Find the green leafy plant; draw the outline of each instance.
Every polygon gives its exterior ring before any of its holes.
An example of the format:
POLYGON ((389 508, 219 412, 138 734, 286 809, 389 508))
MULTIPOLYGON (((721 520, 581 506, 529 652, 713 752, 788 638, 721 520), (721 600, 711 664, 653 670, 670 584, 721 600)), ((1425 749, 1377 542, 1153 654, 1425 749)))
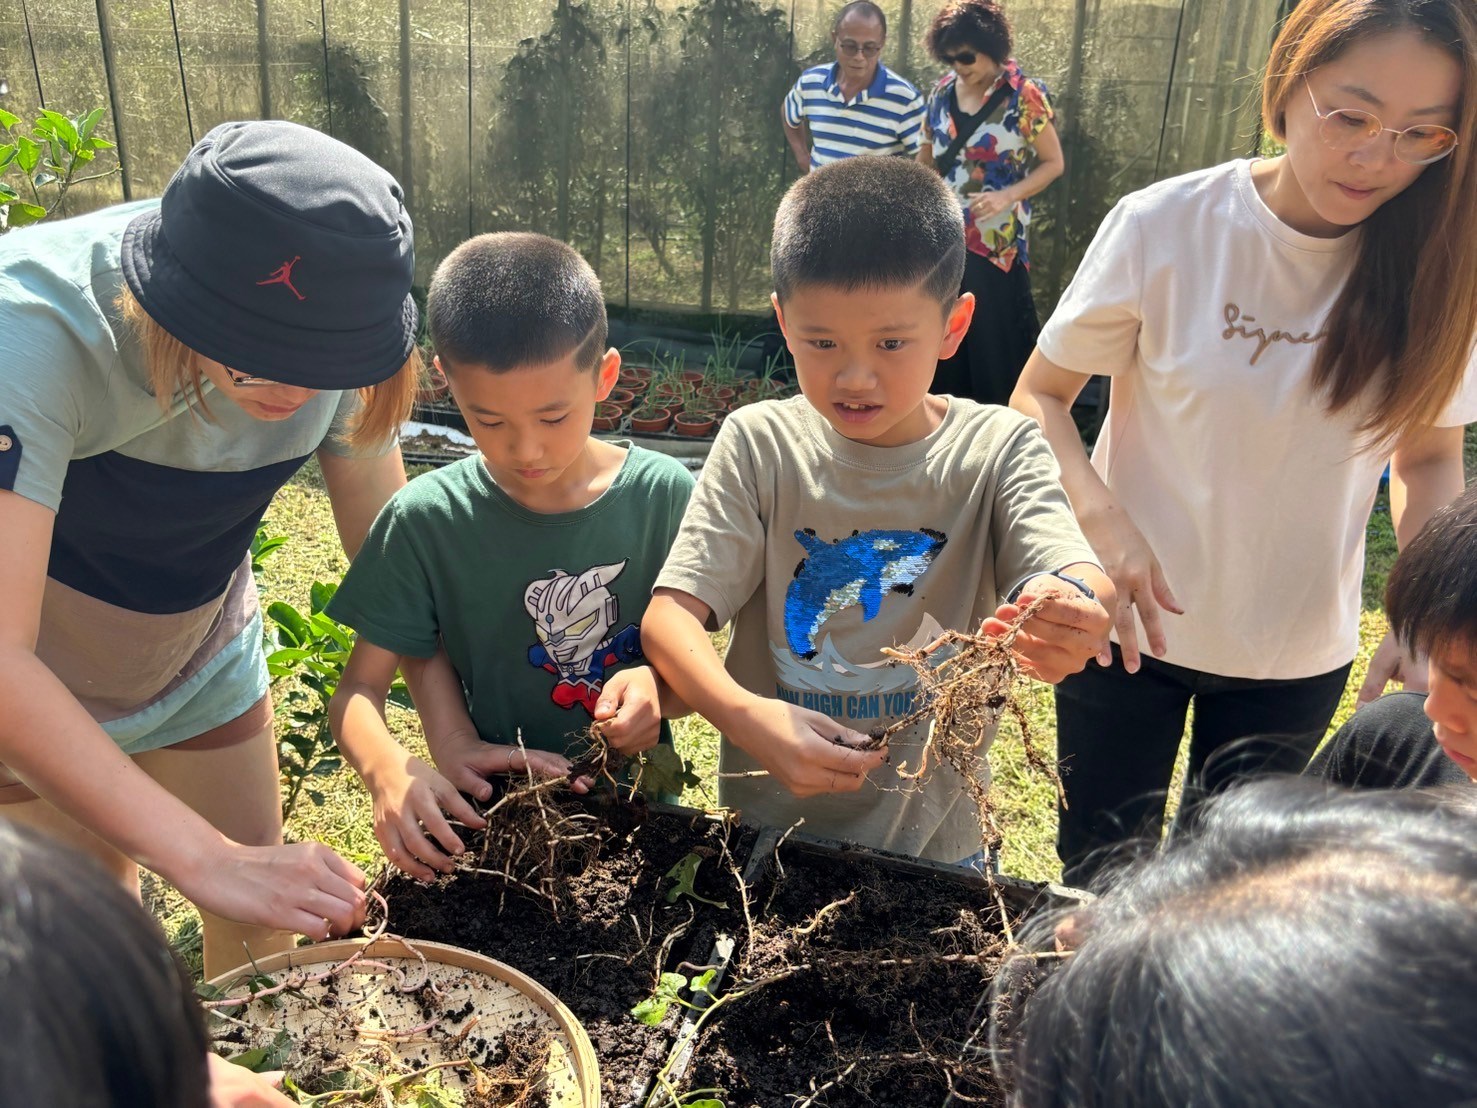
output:
POLYGON ((637 772, 640 791, 646 796, 660 799, 666 797, 679 797, 686 788, 695 788, 702 782, 690 764, 670 745, 658 744, 637 756, 638 764, 637 772))
MULTIPOLYGON (((650 1025, 659 1024, 673 1003, 699 1013, 697 1017, 673 1050, 656 1078, 656 1084, 644 1103, 644 1108, 663 1108, 668 1104, 685 1108, 725 1108, 724 1102, 709 1095, 722 1092, 717 1089, 701 1089, 682 1094, 674 1088, 668 1078, 676 1060, 687 1055, 708 1019, 729 1001, 746 995, 752 989, 741 989, 719 995, 712 990, 717 968, 707 967, 696 977, 690 979, 679 973, 661 973, 654 993, 631 1010, 640 1022, 650 1025), (689 989, 692 1000, 684 1000, 679 993, 684 986, 689 989)), ((734 941, 729 935, 719 935, 714 949, 721 959, 728 960, 734 948, 734 941)))
POLYGON ((37 223, 54 212, 72 186, 80 183, 105 179, 120 171, 119 166, 80 177, 78 172, 94 161, 99 151, 115 148, 115 144, 95 133, 105 109, 97 108, 73 119, 57 112, 43 109, 25 132, 21 118, 0 108, 0 177, 0 232, 37 223))
POLYGON ((652 995, 639 1002, 631 1011, 638 1021, 649 1026, 655 1026, 661 1023, 673 1004, 700 1011, 701 1005, 683 999, 679 993, 686 988, 695 998, 701 995, 712 999, 714 994, 709 990, 717 972, 716 968, 709 967, 694 979, 678 972, 664 972, 660 974, 657 986, 652 995))
MULTIPOLYGON (((315 582, 310 589, 310 608, 306 615, 284 600, 270 603, 266 614, 275 626, 276 648, 266 658, 273 683, 292 682, 283 703, 290 726, 279 740, 279 761, 284 793, 283 818, 287 820, 303 792, 316 805, 323 804, 323 793, 308 785, 314 778, 331 777, 343 764, 329 726, 329 703, 340 682, 353 645, 353 631, 329 617, 324 610, 336 590, 336 585, 315 582)), ((397 678, 389 693, 389 701, 407 709, 413 706, 404 683, 397 678)))
POLYGON ((668 904, 675 904, 679 897, 686 896, 693 900, 708 904, 721 909, 726 909, 728 904, 701 896, 695 890, 695 880, 702 858, 697 852, 690 852, 670 868, 665 877, 674 881, 673 887, 666 893, 665 899, 668 904))
POLYGON ((251 567, 254 576, 259 580, 264 570, 266 560, 288 541, 286 536, 276 535, 269 535, 265 528, 258 528, 250 547, 251 567))

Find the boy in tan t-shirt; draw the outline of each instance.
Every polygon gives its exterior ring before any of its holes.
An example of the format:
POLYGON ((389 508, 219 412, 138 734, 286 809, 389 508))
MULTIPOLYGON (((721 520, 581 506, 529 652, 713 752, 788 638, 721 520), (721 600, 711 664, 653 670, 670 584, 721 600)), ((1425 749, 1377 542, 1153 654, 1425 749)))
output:
MULTIPOLYGON (((953 353, 969 327, 974 298, 957 295, 965 259, 956 200, 936 175, 909 161, 879 158, 838 161, 796 182, 779 207, 773 243, 774 301, 804 396, 742 408, 729 419, 717 439, 642 623, 647 654, 678 696, 721 729, 720 801, 764 822, 788 827, 803 815, 807 831, 945 861, 957 861, 979 852, 979 832, 961 782, 941 766, 919 785, 902 783, 883 752, 854 749, 868 731, 907 714, 915 692, 911 669, 887 664, 882 647, 925 644, 949 628, 999 630, 1035 597, 1051 597, 1016 642, 1019 654, 1037 677, 1055 682, 1105 653, 1115 594, 1072 517, 1053 457, 1034 423, 1007 409, 928 393, 937 362, 953 353), (733 620, 727 663, 719 661, 706 631, 733 620)), ((893 739, 893 761, 915 762, 919 730, 893 739)))

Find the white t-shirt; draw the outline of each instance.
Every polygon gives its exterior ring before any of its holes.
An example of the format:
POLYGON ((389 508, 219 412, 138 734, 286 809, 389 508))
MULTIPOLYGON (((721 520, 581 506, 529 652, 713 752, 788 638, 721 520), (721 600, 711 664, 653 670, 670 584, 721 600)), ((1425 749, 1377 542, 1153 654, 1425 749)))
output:
MULTIPOLYGON (((1366 525, 1388 456, 1359 449, 1360 405, 1331 416, 1309 384, 1318 338, 1357 255, 1358 231, 1331 240, 1304 235, 1283 224, 1262 201, 1251 179, 1251 161, 1241 160, 1155 184, 1122 199, 1107 218, 1038 342, 1043 355, 1069 371, 1112 375, 1112 405, 1092 458, 1094 467, 1150 543, 1185 614, 1166 614, 1167 662, 1220 675, 1256 679, 1293 679, 1326 673, 1350 661, 1356 654, 1366 525)), ((1437 424, 1454 427, 1477 419, 1477 376, 1471 373, 1437 424)))

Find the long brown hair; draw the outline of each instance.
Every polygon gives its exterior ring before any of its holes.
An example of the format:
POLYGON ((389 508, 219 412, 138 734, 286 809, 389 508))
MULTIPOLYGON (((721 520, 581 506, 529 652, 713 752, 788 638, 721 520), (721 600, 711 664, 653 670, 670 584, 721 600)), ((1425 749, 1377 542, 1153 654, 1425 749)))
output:
MULTIPOLYGON (((208 420, 212 417, 204 396, 199 355, 170 333, 147 314, 125 285, 118 299, 118 306, 133 338, 139 343, 150 377, 151 388, 161 407, 168 410, 176 395, 183 395, 192 409, 208 420)), ((395 374, 383 382, 358 390, 360 405, 349 426, 346 437, 350 447, 373 447, 387 443, 410 414, 423 369, 419 350, 413 349, 408 359, 395 374)))
POLYGON ((1427 167, 1408 188, 1375 211, 1361 226, 1361 241, 1352 273, 1330 313, 1315 361, 1312 381, 1335 413, 1362 399, 1369 402, 1358 429, 1370 445, 1388 446, 1408 431, 1431 425, 1455 394, 1462 381, 1477 330, 1477 172, 1477 5, 1471 0, 1301 0, 1275 41, 1263 87, 1262 114, 1265 130, 1283 140, 1285 107, 1310 71, 1331 62, 1361 39, 1378 34, 1412 30, 1451 54, 1462 72, 1458 143, 1451 155, 1427 167))

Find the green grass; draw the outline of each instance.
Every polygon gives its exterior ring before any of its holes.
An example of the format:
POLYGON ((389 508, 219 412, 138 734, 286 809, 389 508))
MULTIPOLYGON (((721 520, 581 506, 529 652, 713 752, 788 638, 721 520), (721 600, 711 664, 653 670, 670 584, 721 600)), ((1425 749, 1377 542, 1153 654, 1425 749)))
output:
MULTIPOLYGON (((285 600, 305 610, 314 580, 337 581, 347 567, 316 465, 310 465, 277 496, 264 523, 270 533, 290 535, 290 541, 269 559, 261 582, 264 601, 285 600)), ((1055 852, 1056 808, 1054 786, 1027 766, 1015 723, 1006 722, 990 754, 996 801, 1006 836, 1002 861, 1006 873, 1032 880, 1055 880, 1061 873, 1055 852)), ((372 873, 384 864, 373 835, 368 796, 348 769, 318 783, 325 798, 321 806, 303 798, 286 828, 289 840, 323 840, 372 873)), ((1379 598, 1397 550, 1386 497, 1382 495, 1369 524, 1359 652, 1351 679, 1332 726, 1336 727, 1349 717, 1372 652, 1387 628, 1379 598)), ((710 807, 716 799, 717 733, 702 719, 690 716, 675 725, 677 747, 698 772, 703 784, 683 794, 684 803, 710 807)), ((171 939, 199 969, 199 920, 193 908, 174 891, 145 875, 146 900, 163 921, 171 939)), ((1034 683, 1025 690, 1025 713, 1043 751, 1055 753, 1055 715, 1050 687, 1034 683)), ((425 753, 415 714, 391 708, 390 729, 410 747, 425 753)), ((1469 482, 1477 471, 1477 434, 1469 431, 1466 441, 1466 468, 1469 482)))

